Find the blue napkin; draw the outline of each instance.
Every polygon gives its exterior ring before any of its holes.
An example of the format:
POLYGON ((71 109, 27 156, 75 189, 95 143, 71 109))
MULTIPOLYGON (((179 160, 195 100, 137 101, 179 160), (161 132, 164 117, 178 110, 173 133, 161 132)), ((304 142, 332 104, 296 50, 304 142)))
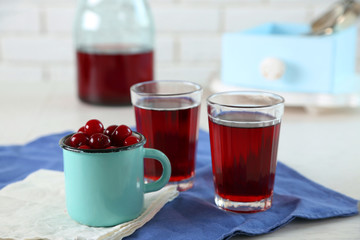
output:
MULTIPOLYGON (((220 210, 215 206, 211 164, 209 136, 204 130, 199 132, 195 185, 192 189, 182 193, 173 201, 165 205, 153 219, 126 239, 226 239, 238 235, 256 235, 268 233, 290 222, 296 217, 308 219, 319 219, 342 216, 349 216, 358 214, 357 205, 358 201, 326 188, 307 179, 282 163, 278 161, 273 201, 273 205, 268 211, 251 214, 239 214, 220 210)), ((63 170, 61 149, 58 145, 58 140, 69 132, 42 137, 24 146, 0 146, 0 189, 9 183, 23 179, 32 172, 42 168, 56 170, 63 170)))

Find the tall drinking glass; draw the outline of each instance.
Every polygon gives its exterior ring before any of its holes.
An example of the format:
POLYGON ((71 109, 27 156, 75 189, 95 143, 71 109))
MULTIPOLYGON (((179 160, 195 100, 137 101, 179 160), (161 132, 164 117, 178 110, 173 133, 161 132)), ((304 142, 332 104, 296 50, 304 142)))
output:
POLYGON ((277 158, 281 118, 284 110, 284 99, 280 96, 275 94, 263 92, 253 92, 239 91, 237 92, 226 92, 213 94, 207 100, 207 104, 210 138, 213 175, 215 190, 215 202, 217 206, 226 210, 238 212, 254 212, 263 211, 271 207, 277 158))
MULTIPOLYGON (((195 158, 198 136, 198 122, 202 90, 201 86, 191 82, 181 81, 151 81, 136 84, 131 87, 131 98, 135 113, 137 130, 144 135, 148 140, 144 147, 156 148, 164 152, 171 162, 172 171, 169 184, 177 184, 180 191, 187 190, 193 186, 193 180, 195 173, 195 158)), ((156 180, 161 176, 162 170, 161 166, 157 161, 148 158, 144 160, 145 178, 150 181, 156 180)))

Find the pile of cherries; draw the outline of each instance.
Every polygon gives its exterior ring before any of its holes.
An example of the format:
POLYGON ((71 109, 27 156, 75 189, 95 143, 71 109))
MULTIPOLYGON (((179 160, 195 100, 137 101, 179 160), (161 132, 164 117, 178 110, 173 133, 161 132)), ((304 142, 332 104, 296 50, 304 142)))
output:
POLYGON ((95 119, 91 119, 75 133, 67 139, 66 144, 72 147, 80 149, 108 149, 121 147, 125 146, 129 146, 137 143, 140 141, 139 138, 134 135, 129 127, 125 125, 110 125, 105 129, 103 124, 99 120, 95 119))

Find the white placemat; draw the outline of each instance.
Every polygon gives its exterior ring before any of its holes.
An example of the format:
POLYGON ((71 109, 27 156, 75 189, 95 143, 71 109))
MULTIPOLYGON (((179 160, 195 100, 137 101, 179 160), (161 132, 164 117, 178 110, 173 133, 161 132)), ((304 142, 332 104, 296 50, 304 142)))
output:
POLYGON ((0 192, 0 238, 21 239, 119 239, 128 236, 134 232, 155 216, 155 214, 168 202, 179 196, 175 186, 167 186, 159 191, 145 194, 145 204, 143 213, 137 219, 112 227, 105 228, 97 227, 89 227, 78 223, 71 219, 67 213, 65 199, 64 174, 62 172, 47 170, 40 170, 33 173, 23 180, 9 185, 3 188, 0 192))

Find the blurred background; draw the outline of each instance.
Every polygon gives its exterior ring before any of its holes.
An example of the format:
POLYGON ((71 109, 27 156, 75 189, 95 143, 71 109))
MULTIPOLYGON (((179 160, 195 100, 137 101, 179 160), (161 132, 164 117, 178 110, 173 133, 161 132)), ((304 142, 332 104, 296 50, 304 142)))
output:
MULTIPOLYGON (((263 23, 272 22, 301 23, 308 24, 331 6, 336 1, 320 0, 148 0, 155 22, 156 33, 155 38, 155 78, 159 80, 164 79, 178 79, 194 81, 204 85, 213 79, 219 77, 221 66, 221 37, 223 33, 242 30, 256 26, 263 23)), ((75 53, 73 43, 73 34, 72 30, 76 9, 76 0, 0 0, 0 80, 15 81, 43 82, 48 81, 71 81, 76 83, 75 53)))

